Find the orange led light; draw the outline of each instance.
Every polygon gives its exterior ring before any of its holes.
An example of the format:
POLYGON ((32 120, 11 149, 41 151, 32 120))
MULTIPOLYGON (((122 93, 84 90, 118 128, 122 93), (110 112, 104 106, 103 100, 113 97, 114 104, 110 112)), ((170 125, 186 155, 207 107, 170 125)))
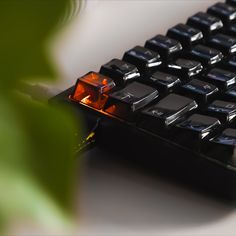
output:
POLYGON ((105 93, 109 91, 116 86, 113 80, 100 74, 93 72, 91 72, 78 79, 73 95, 71 96, 72 100, 80 102, 97 109, 102 109, 107 101, 108 97, 105 93))

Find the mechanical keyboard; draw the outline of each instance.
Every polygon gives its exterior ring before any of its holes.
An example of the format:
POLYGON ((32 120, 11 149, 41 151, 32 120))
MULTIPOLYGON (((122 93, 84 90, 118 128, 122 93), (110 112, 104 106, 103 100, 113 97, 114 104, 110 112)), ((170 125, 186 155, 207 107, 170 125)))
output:
POLYGON ((236 177, 236 43, 236 0, 228 0, 224 3, 220 2, 208 8, 206 12, 199 12, 187 19, 186 23, 180 23, 168 29, 166 35, 159 35, 147 40, 144 46, 136 46, 126 51, 121 59, 115 58, 101 66, 100 71, 96 72, 92 71, 79 78, 73 87, 66 90, 52 99, 51 101, 62 102, 69 104, 85 118, 89 127, 99 121, 97 133, 98 144, 115 152, 129 153, 129 157, 136 160, 140 155, 145 162, 149 162, 156 166, 160 165, 155 163, 164 163, 165 169, 175 170, 185 166, 185 172, 191 172, 202 177, 207 182, 218 187, 221 181, 227 176, 227 180, 221 186, 228 184, 236 177))

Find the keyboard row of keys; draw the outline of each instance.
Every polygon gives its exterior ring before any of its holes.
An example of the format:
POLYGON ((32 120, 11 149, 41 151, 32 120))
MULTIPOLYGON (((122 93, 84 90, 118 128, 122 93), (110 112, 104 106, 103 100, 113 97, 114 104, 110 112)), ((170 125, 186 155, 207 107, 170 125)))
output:
MULTIPOLYGON (((236 142, 236 132, 232 135, 234 129, 224 132, 220 135, 216 135, 228 124, 232 126, 236 117, 236 66, 236 42, 235 28, 236 8, 224 4, 218 3, 208 9, 207 13, 200 12, 189 18, 186 24, 179 24, 169 29, 166 36, 158 35, 147 41, 144 47, 137 46, 127 51, 121 59, 114 59, 102 66, 99 73, 91 72, 79 79, 71 96, 72 101, 79 102, 101 111, 134 123, 141 128, 148 130, 159 135, 163 135, 170 139, 169 131, 177 134, 176 143, 181 142, 186 146, 193 146, 200 141, 206 141, 212 144, 220 143, 224 146, 223 141, 230 137, 236 142), (184 138, 178 138, 181 133, 184 138), (217 64, 216 69, 211 67, 217 64)), ((226 1, 231 5, 236 6, 235 1, 226 1)))

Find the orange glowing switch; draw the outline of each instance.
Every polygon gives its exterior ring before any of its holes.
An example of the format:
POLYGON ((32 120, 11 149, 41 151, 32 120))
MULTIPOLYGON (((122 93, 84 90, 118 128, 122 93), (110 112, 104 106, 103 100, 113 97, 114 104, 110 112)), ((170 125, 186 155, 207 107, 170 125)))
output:
POLYGON ((72 100, 80 102, 97 109, 102 109, 104 106, 106 102, 108 97, 106 93, 116 86, 114 82, 111 78, 107 77, 95 72, 89 72, 89 73, 78 79, 75 88, 74 92, 71 97, 72 100))

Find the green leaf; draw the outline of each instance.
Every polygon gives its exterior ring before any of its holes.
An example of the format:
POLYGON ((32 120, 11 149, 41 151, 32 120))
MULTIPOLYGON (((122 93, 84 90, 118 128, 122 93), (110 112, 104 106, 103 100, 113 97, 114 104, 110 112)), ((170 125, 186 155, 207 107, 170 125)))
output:
POLYGON ((69 0, 0 0, 0 30, 1 34, 0 43, 1 43, 0 50, 1 78, 0 83, 0 87, 4 87, 11 88, 17 86, 17 82, 21 79, 44 78, 52 80, 56 78, 54 70, 49 62, 47 48, 47 42, 49 37, 54 31, 68 4, 69 0))
POLYGON ((75 167, 75 162, 73 156, 73 149, 75 146, 75 137, 74 133, 76 129, 74 121, 69 112, 65 112, 60 109, 53 108, 30 101, 19 96, 13 96, 10 101, 0 96, 0 108, 3 112, 0 118, 0 200, 0 219, 10 222, 23 217, 30 218, 40 224, 48 224, 52 223, 51 227, 55 227, 55 223, 60 223, 63 228, 63 222, 66 226, 74 214, 72 201, 74 193, 75 167), (47 218, 51 219, 45 221, 47 218))
POLYGON ((0 43, 0 58, 1 68, 0 91, 0 108, 1 112, 0 121, 0 234, 2 226, 6 227, 20 220, 30 220, 34 223, 54 228, 67 226, 72 222, 73 212, 73 206, 75 167, 73 152, 75 141, 76 122, 67 110, 50 107, 46 104, 36 103, 11 91, 19 89, 20 80, 33 80, 37 78, 45 78, 49 80, 55 80, 56 76, 48 56, 47 42, 49 38, 59 27, 58 23, 66 9, 69 0, 0 0, 0 28, 1 32, 0 43))

